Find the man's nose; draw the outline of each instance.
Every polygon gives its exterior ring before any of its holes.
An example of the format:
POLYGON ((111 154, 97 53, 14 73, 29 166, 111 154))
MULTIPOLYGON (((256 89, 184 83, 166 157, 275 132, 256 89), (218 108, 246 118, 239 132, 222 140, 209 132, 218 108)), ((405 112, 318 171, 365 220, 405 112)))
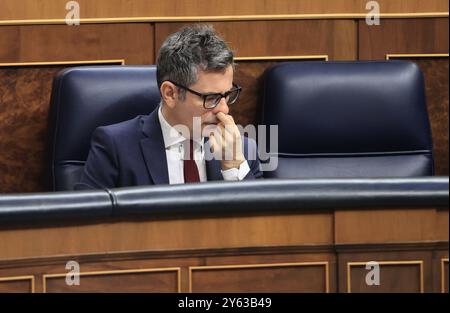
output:
POLYGON ((225 98, 222 98, 218 105, 213 109, 212 113, 216 114, 220 112, 222 112, 227 115, 228 115, 229 111, 229 108, 226 102, 225 98))

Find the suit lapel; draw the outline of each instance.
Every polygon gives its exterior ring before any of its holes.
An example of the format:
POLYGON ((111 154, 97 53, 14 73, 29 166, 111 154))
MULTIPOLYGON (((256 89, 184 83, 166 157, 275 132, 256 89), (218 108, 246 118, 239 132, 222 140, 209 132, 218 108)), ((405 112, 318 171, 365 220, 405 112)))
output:
POLYGON ((158 109, 157 107, 144 121, 142 130, 147 137, 140 141, 142 151, 149 174, 154 184, 169 184, 167 164, 164 141, 161 128, 158 117, 158 109))
MULTIPOLYGON (((166 155, 164 141, 158 115, 158 107, 147 117, 144 120, 142 129, 146 137, 140 141, 142 151, 148 172, 154 184, 169 184, 166 155)), ((210 149, 210 148, 207 136, 205 139, 205 162, 208 181, 212 181, 223 180, 223 177, 221 173, 221 161, 213 158, 210 149)))

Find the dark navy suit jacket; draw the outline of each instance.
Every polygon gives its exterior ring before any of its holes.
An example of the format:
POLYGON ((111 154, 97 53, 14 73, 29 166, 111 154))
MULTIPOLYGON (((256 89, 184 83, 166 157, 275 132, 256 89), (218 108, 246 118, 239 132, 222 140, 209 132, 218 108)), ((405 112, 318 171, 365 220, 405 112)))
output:
MULTIPOLYGON (((75 189, 100 189, 142 185, 169 184, 166 155, 163 137, 158 116, 158 108, 147 116, 139 116, 131 120, 116 124, 97 128, 93 133, 90 150, 80 182, 75 185, 75 189)), ((250 170, 245 179, 262 178, 262 173, 259 168, 260 163, 257 156, 257 147, 255 141, 243 136, 244 155, 248 162, 250 170), (254 157, 250 160, 249 155, 254 157)), ((206 158, 207 181, 223 180, 220 160, 206 158)), ((207 138, 205 138, 205 154, 209 153, 207 138)))

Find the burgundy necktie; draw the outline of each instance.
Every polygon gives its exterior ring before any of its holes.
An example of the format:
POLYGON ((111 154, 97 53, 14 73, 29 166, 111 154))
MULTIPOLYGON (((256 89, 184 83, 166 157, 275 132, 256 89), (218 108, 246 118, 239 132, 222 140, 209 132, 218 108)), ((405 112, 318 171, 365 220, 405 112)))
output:
MULTIPOLYGON (((189 139, 189 158, 185 158, 184 163, 184 179, 185 183, 201 182, 200 181, 198 169, 196 163, 194 159, 194 154, 193 141, 189 139)), ((186 157, 186 152, 185 155, 186 157)))

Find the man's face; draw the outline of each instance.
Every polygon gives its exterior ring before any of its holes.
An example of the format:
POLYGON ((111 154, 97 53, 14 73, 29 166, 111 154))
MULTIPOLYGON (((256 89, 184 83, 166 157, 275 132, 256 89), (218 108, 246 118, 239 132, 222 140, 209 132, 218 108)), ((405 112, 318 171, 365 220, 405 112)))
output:
MULTIPOLYGON (((184 100, 179 100, 175 109, 178 121, 189 128, 192 134, 193 126, 193 117, 201 117, 201 130, 204 131, 205 127, 215 125, 220 122, 215 115, 219 112, 223 112, 226 116, 229 112, 229 108, 224 98, 222 98, 219 104, 213 109, 204 109, 203 104, 203 98, 187 91, 184 100)), ((233 88, 233 68, 231 65, 227 67, 225 71, 211 72, 198 71, 198 81, 194 84, 188 87, 193 90, 202 94, 209 93, 221 93, 223 94, 233 88)))

